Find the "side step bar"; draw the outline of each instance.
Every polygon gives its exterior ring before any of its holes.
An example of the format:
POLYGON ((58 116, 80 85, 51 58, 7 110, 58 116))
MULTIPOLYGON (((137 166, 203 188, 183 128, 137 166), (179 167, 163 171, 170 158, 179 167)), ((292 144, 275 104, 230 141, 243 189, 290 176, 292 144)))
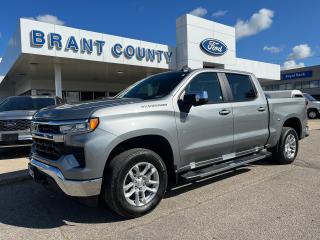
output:
POLYGON ((243 165, 269 157, 273 154, 267 151, 261 151, 261 152, 246 156, 238 158, 225 162, 209 166, 209 167, 204 168, 196 170, 192 170, 187 172, 181 176, 183 179, 189 181, 196 180, 216 174, 225 171, 239 167, 243 165))

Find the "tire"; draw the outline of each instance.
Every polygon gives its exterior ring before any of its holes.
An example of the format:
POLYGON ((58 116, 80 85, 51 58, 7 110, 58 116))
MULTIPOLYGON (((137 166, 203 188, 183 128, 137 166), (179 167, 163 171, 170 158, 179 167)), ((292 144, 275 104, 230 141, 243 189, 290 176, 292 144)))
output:
POLYGON ((164 196, 167 186, 168 176, 165 164, 159 155, 151 150, 140 148, 136 148, 127 150, 114 157, 105 171, 103 189, 103 198, 106 203, 113 211, 122 216, 128 218, 133 218, 141 216, 151 211, 157 206, 164 196), (143 175, 143 171, 148 168, 147 172, 143 175), (131 195, 126 198, 125 194, 131 195), (140 175, 138 174, 137 169, 139 169, 140 175), (146 177, 151 173, 151 177, 146 177), (143 199, 143 191, 145 197, 143 199), (137 194, 139 198, 137 202, 137 194))
POLYGON ((272 155, 272 159, 276 162, 280 164, 291 164, 295 159, 297 155, 299 147, 299 140, 298 136, 296 132, 293 128, 287 127, 283 127, 281 132, 280 139, 276 147, 275 147, 271 149, 272 155), (287 145, 291 140, 293 145, 287 145), (295 146, 295 150, 293 151, 294 146, 295 146))
POLYGON ((311 110, 308 110, 308 118, 310 119, 314 119, 318 118, 319 114, 317 110, 313 109, 309 109, 311 110))

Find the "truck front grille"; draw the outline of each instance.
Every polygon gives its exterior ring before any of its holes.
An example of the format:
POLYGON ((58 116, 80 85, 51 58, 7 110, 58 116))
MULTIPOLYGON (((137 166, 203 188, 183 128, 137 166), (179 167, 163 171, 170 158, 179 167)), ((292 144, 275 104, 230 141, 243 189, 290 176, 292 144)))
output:
POLYGON ((52 141, 41 139, 37 139, 36 137, 33 141, 33 145, 34 149, 40 156, 53 160, 57 160, 62 154, 62 152, 61 152, 63 144, 59 143, 56 143, 52 141))
POLYGON ((64 143, 58 143, 50 140, 34 138, 33 141, 33 150, 36 154, 40 156, 53 161, 57 161, 61 156, 71 154, 75 157, 80 167, 85 167, 85 158, 84 149, 81 147, 79 147, 65 146, 64 143))
POLYGON ((37 130, 42 133, 60 134, 59 126, 57 125, 50 125, 44 124, 40 124, 37 126, 38 128, 37 130))
POLYGON ((25 130, 30 129, 31 121, 32 120, 24 119, 20 119, 18 120, 0 120, 0 131, 10 131, 25 130))

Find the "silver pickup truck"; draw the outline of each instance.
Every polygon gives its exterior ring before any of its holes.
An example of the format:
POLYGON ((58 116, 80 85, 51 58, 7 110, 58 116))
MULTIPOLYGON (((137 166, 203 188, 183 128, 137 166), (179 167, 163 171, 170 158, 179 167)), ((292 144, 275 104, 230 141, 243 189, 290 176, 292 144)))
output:
POLYGON ((30 130, 31 120, 36 111, 42 108, 62 103, 62 99, 56 97, 42 96, 13 96, 7 98, 0 103, 0 148, 16 147, 27 146, 31 146, 32 138, 30 130))
POLYGON ((157 74, 136 83, 119 94, 115 98, 79 104, 61 106, 43 109, 35 114, 32 124, 33 145, 30 157, 29 172, 36 181, 44 184, 55 185, 67 195, 74 197, 85 197, 100 196, 112 210, 123 216, 131 218, 143 215, 155 208, 163 197, 169 182, 192 181, 200 179, 272 156, 275 161, 281 164, 288 164, 293 162, 298 152, 299 140, 308 135, 306 108, 306 102, 304 98, 267 99, 256 77, 250 73, 215 69, 206 69, 192 70, 185 69, 180 71, 175 71, 157 74))

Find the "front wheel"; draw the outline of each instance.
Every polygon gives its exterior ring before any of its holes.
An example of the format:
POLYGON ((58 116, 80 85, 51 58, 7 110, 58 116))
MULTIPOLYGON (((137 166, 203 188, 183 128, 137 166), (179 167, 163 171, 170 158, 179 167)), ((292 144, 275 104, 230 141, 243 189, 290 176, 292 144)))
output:
POLYGON ((164 196, 166 190, 168 177, 166 167, 160 156, 151 150, 140 148, 135 148, 122 152, 111 160, 104 177, 104 199, 107 205, 118 214, 128 218, 132 218, 142 216, 156 207, 164 196))
POLYGON ((273 160, 281 164, 288 164, 292 163, 295 159, 297 155, 299 146, 299 140, 298 136, 296 132, 293 128, 287 127, 283 127, 278 145, 272 149, 270 150, 273 154, 273 160))
POLYGON ((319 113, 318 112, 317 110, 313 109, 312 109, 308 111, 308 118, 311 119, 316 119, 317 118, 319 113))

